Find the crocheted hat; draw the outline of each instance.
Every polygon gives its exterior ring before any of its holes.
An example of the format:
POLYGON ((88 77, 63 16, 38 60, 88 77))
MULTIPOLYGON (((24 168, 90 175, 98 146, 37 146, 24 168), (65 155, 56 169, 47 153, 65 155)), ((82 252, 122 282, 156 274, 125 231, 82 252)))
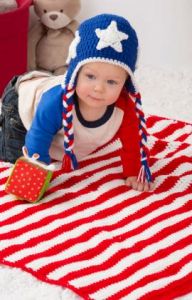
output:
POLYGON ((77 161, 73 149, 74 141, 72 116, 73 102, 78 72, 83 65, 90 62, 107 62, 121 67, 126 70, 129 75, 125 85, 130 97, 134 101, 136 110, 137 117, 139 118, 139 128, 138 128, 141 139, 140 145, 141 153, 141 165, 140 180, 144 181, 146 177, 148 182, 152 181, 150 172, 147 161, 147 150, 146 146, 147 138, 144 115, 141 108, 141 98, 136 86, 133 73, 134 73, 136 65, 138 53, 138 42, 137 35, 135 31, 127 20, 120 16, 109 14, 101 14, 84 21, 76 32, 75 37, 69 48, 69 55, 67 61, 69 65, 67 72, 66 71, 63 87, 63 115, 64 137, 64 142, 65 154, 63 164, 65 170, 70 169, 71 163, 72 161, 73 169, 77 168, 77 161))

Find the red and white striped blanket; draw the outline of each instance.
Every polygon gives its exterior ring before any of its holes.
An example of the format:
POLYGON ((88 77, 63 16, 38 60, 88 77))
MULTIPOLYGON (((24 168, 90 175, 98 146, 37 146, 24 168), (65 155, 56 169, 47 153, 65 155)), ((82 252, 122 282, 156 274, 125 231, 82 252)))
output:
POLYGON ((0 263, 19 268, 32 274, 41 280, 70 288, 84 299, 109 300, 124 300, 174 299, 192 291, 192 125, 177 121, 150 116, 147 121, 150 134, 149 143, 151 150, 152 172, 155 178, 156 189, 150 193, 139 193, 126 187, 121 177, 122 170, 118 154, 120 143, 116 140, 82 162, 80 169, 69 174, 63 174, 59 171, 55 172, 52 182, 42 201, 36 204, 32 204, 14 200, 13 196, 4 193, 4 184, 10 172, 10 164, 0 162, 0 263))

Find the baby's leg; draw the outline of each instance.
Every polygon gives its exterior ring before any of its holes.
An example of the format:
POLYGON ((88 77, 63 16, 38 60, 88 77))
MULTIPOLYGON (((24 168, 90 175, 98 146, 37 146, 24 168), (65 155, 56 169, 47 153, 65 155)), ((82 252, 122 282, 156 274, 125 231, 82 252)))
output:
POLYGON ((0 121, 0 160, 6 161, 14 163, 18 157, 22 156, 22 146, 24 145, 25 141, 26 130, 20 118, 18 110, 18 95, 15 89, 15 85, 18 77, 14 77, 8 84, 5 89, 2 98, 1 110, 0 121))

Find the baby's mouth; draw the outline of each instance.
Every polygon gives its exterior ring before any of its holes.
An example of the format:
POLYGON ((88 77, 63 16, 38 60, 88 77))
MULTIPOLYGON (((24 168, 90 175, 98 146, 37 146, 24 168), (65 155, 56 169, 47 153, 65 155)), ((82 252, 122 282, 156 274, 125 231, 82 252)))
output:
POLYGON ((101 98, 93 97, 95 96, 90 96, 90 98, 96 101, 102 101, 102 99, 101 98))

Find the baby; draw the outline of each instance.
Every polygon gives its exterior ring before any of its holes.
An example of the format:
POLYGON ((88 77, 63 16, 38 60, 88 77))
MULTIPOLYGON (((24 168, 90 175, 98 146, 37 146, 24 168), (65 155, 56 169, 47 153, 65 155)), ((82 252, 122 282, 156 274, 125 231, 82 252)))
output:
POLYGON ((147 137, 145 121, 141 106, 141 98, 135 84, 134 74, 138 53, 138 39, 135 31, 127 20, 120 16, 108 14, 101 14, 85 21, 81 24, 69 49, 68 64, 68 69, 64 76, 54 76, 30 73, 20 78, 17 83, 19 95, 19 113, 22 121, 27 131, 25 143, 30 156, 37 152, 40 156, 40 160, 48 164, 54 159, 62 161, 65 172, 78 168, 78 162, 102 146, 108 143, 115 138, 121 140, 122 148, 120 153, 125 184, 139 191, 150 191, 153 187, 151 175, 148 163, 149 153, 146 145, 147 137), (31 101, 31 94, 33 94, 33 101, 31 101))

